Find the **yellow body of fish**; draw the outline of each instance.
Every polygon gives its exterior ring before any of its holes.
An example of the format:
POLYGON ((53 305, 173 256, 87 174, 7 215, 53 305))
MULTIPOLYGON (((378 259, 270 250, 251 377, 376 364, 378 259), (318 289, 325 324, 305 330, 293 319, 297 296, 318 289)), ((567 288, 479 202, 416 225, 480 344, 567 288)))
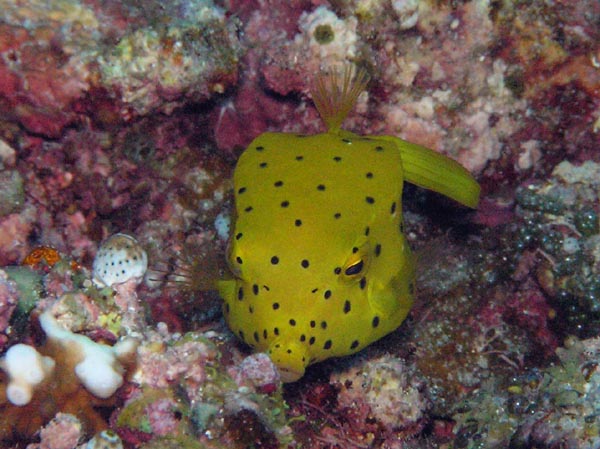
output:
POLYGON ((397 328, 405 318, 413 302, 414 264, 402 227, 401 195, 404 180, 437 191, 473 208, 479 199, 479 186, 466 170, 454 161, 431 150, 390 136, 360 136, 340 129, 340 125, 367 81, 364 77, 353 83, 346 73, 342 86, 336 76, 322 82, 312 97, 329 129, 325 133, 309 136, 280 133, 265 133, 255 139, 240 157, 234 175, 236 218, 228 255, 234 279, 220 282, 219 289, 224 301, 224 316, 232 331, 255 350, 268 352, 280 371, 284 381, 294 381, 301 377, 308 365, 332 357, 354 353, 397 328))

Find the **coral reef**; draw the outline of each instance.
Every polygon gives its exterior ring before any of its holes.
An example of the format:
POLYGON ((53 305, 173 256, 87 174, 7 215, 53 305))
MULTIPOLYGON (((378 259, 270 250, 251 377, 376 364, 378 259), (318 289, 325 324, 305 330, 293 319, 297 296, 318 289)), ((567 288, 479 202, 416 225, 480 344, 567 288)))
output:
POLYGON ((598 195, 600 165, 591 161, 577 166, 565 161, 557 166, 548 180, 524 186, 517 192, 516 201, 525 224, 519 231, 519 243, 529 251, 533 251, 543 256, 535 268, 538 282, 561 317, 561 331, 583 337, 597 335, 600 330, 600 262, 599 256, 600 230, 598 195))
POLYGON ((3 56, 0 71, 3 115, 17 122, 31 133, 53 138, 59 137, 67 126, 80 123, 84 115, 101 127, 114 125, 154 111, 169 113, 177 106, 189 101, 204 101, 215 93, 223 92, 236 78, 236 64, 240 49, 235 33, 235 24, 226 20, 225 13, 211 2, 201 0, 188 5, 185 1, 168 3, 166 10, 158 1, 139 6, 134 3, 102 9, 76 1, 44 6, 33 1, 24 5, 6 5, 3 24, 0 34, 0 52, 3 56))
POLYGON ((463 2, 275 0, 101 2, 24 0, 4 3, 0 31, 0 340, 4 369, 0 375, 0 445, 54 449, 112 447, 168 448, 277 447, 346 448, 523 447, 597 447, 600 232, 598 220, 600 101, 600 4, 593 0, 574 2, 463 2), (318 69, 350 61, 367 70, 372 81, 343 126, 363 135, 392 134, 430 147, 459 161, 479 177, 485 198, 476 214, 457 211, 435 195, 410 187, 405 191, 405 232, 419 259, 416 305, 402 328, 354 356, 314 365, 302 381, 284 387, 266 354, 251 354, 225 329, 213 283, 225 275, 226 238, 232 210, 230 175, 240 150, 266 130, 311 134, 323 129, 308 92, 318 69), (95 285, 92 270, 101 243, 114 234, 130 234, 148 254, 148 274, 122 284, 95 285), (83 351, 72 349, 82 343, 112 349, 119 340, 136 337, 140 343, 134 355, 120 365, 104 400, 89 392, 75 372, 83 351), (14 354, 41 362, 41 383, 12 371, 14 354), (31 388, 31 400, 23 406, 9 403, 8 384, 31 388), (46 316, 54 317, 50 327, 69 337, 68 348, 45 336, 46 316))
POLYGON ((531 370, 511 379, 507 385, 488 385, 462 405, 459 412, 453 416, 457 422, 457 445, 467 448, 482 447, 553 447, 558 444, 564 447, 594 447, 600 443, 600 426, 596 417, 600 375, 598 371, 598 338, 584 340, 570 339, 564 348, 557 349, 559 363, 542 371, 531 370), (488 394, 490 390, 495 391, 493 395, 488 394))

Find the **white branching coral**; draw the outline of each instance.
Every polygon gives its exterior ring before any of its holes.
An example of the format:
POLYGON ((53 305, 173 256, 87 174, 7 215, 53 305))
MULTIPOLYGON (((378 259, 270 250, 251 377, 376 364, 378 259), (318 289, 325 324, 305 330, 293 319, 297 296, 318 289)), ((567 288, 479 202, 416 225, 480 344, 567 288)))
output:
POLYGON ((112 347, 94 342, 86 336, 69 332, 61 327, 50 312, 45 312, 40 317, 40 324, 49 339, 53 340, 62 346, 65 351, 79 351, 79 361, 75 366, 75 374, 89 392, 100 398, 107 398, 113 395, 123 382, 124 367, 121 363, 133 354, 137 347, 137 341, 133 339, 124 339, 112 347))
POLYGON ((0 367, 7 373, 9 380, 6 390, 6 397, 12 404, 20 406, 28 404, 31 401, 35 387, 42 383, 53 372, 55 365, 54 359, 44 356, 31 346, 23 344, 16 344, 9 349, 0 363, 0 367))
POLYGON ((40 316, 39 321, 51 345, 58 349, 58 353, 53 352, 51 357, 42 354, 32 346, 24 344, 18 344, 11 347, 0 362, 0 367, 7 373, 6 397, 13 405, 22 406, 29 404, 33 398, 36 388, 40 387, 56 373, 55 366, 66 361, 75 361, 71 368, 77 378, 91 394, 99 398, 106 399, 113 395, 122 384, 125 371, 123 364, 126 360, 131 359, 137 348, 137 341, 131 338, 122 340, 112 347, 95 342, 83 335, 73 333, 62 328, 51 313, 47 311, 40 316))

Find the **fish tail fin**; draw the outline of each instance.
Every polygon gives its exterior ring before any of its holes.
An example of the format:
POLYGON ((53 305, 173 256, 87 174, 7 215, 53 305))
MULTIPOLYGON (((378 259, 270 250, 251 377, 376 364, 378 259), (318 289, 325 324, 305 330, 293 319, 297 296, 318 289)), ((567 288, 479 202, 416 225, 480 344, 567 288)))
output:
POLYGON ((480 186, 474 178, 462 165, 450 158, 420 145, 414 144, 393 136, 378 136, 383 139, 394 142, 401 152, 404 176, 406 181, 416 185, 442 194, 470 208, 476 208, 479 202, 480 186))
POLYGON ((341 72, 337 69, 333 69, 329 72, 323 71, 319 72, 315 77, 311 91, 313 101, 322 119, 325 123, 329 132, 335 132, 339 131, 343 122, 349 113, 353 108, 359 95, 365 88, 369 80, 369 76, 365 69, 361 68, 355 70, 354 65, 346 64, 341 72))

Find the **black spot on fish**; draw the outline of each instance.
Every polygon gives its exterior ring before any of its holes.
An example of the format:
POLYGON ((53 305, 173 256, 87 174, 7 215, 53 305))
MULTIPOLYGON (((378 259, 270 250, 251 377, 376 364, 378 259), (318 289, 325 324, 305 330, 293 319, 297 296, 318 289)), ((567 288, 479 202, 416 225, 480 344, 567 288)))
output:
POLYGON ((321 321, 320 326, 323 329, 327 329, 327 322, 325 321, 321 321))
POLYGON ((310 323, 309 323, 311 328, 315 328, 316 326, 316 321, 312 320, 311 319, 310 323))
POLYGON ((367 172, 366 174, 366 178, 371 179, 373 178, 373 173, 371 172, 367 172))
POLYGON ((276 181, 274 184, 275 187, 279 187, 283 186, 283 181, 276 181))
POLYGON ((280 304, 278 302, 274 302, 272 305, 273 310, 278 310, 280 308, 280 304))
POLYGON ((272 256, 270 260, 271 264, 273 265, 277 265, 279 262, 279 258, 276 256, 272 256))
POLYGON ((359 285, 361 289, 365 289, 366 285, 366 278, 364 277, 363 276, 360 280, 359 285))
POLYGON ((259 291, 259 286, 256 284, 254 284, 252 288, 254 295, 258 295, 259 291))
POLYGON ((296 219, 294 223, 296 227, 300 227, 302 225, 302 221, 300 219, 296 219))
POLYGON ((396 202, 393 202, 391 206, 390 211, 392 215, 395 214, 396 210, 396 202))
POLYGON ((241 286, 238 290, 238 300, 242 301, 244 297, 244 292, 242 287, 241 286))
POLYGON ((332 341, 331 340, 327 340, 324 344, 323 349, 328 350, 330 349, 332 345, 332 341))
POLYGON ((336 267, 334 270, 334 274, 339 275, 341 273, 342 269, 341 267, 336 267))
POLYGON ((301 334, 300 339, 299 337, 300 342, 302 342, 306 341, 306 336, 305 334, 301 334))
POLYGON ((235 237, 236 240, 240 240, 242 238, 243 234, 241 233, 237 233, 235 237))
POLYGON ((258 344, 259 340, 259 335, 257 331, 256 330, 253 334, 254 339, 258 344))
POLYGON ((268 164, 266 163, 268 162, 261 162, 259 165, 260 168, 266 168, 268 164))
POLYGON ((377 328, 379 324, 380 320, 381 319, 377 316, 375 316, 372 321, 372 326, 373 328, 377 328))
POLYGON ((290 204, 289 201, 286 200, 286 201, 281 202, 281 207, 283 208, 287 208, 289 205, 290 204))
POLYGON ((354 340, 350 346, 351 351, 352 350, 356 349, 359 345, 359 341, 358 340, 354 340))
POLYGON ((330 298, 332 293, 330 290, 326 290, 324 293, 324 299, 326 299, 326 300, 330 298))
POLYGON ((344 138, 342 138, 341 141, 347 144, 352 144, 352 140, 344 138))
POLYGON ((325 185, 321 184, 317 185, 317 190, 322 191, 324 191, 326 189, 325 185))
POLYGON ((378 257, 381 253, 381 244, 376 244, 375 249, 375 256, 377 256, 378 257))
POLYGON ((349 300, 346 300, 344 304, 343 312, 346 314, 350 312, 351 310, 351 304, 349 300))
POLYGON ((236 262, 241 265, 243 262, 242 258, 238 256, 236 258, 236 262))
POLYGON ((336 162, 341 162, 342 158, 340 156, 336 156, 332 158, 334 159, 333 160, 336 162))
POLYGON ((309 340, 309 345, 313 345, 314 344, 316 339, 315 338, 314 336, 311 336, 309 340))
POLYGON ((298 161, 301 161, 305 158, 301 155, 297 155, 295 159, 298 161))
POLYGON ((253 210, 253 207, 251 206, 246 207, 244 210, 246 211, 244 212, 249 212, 253 210))
POLYGON ((374 198, 370 196, 366 196, 365 199, 368 204, 374 204, 375 200, 374 198))
POLYGON ((256 150, 260 152, 264 150, 264 147, 262 146, 256 146, 256 150))
POLYGON ((309 261, 305 259, 301 261, 301 266, 304 268, 308 268, 309 266, 309 261))
POLYGON ((370 232, 370 227, 367 226, 365 229, 364 234, 365 236, 369 236, 370 232))
POLYGON ((341 213, 337 212, 334 214, 334 218, 337 219, 341 218, 341 213))
POLYGON ((375 149, 375 151, 380 152, 384 151, 384 148, 380 146, 376 146, 375 149))
POLYGON ((265 339, 266 340, 268 336, 268 334, 267 329, 264 329, 263 332, 263 339, 265 339))
POLYGON ((247 191, 246 187, 242 187, 238 189, 238 194, 242 194, 247 191))
POLYGON ((294 319, 290 319, 289 322, 290 326, 296 326, 296 321, 294 319))
POLYGON ((280 332, 278 327, 275 327, 274 330, 274 334, 277 336, 279 336, 280 332))

